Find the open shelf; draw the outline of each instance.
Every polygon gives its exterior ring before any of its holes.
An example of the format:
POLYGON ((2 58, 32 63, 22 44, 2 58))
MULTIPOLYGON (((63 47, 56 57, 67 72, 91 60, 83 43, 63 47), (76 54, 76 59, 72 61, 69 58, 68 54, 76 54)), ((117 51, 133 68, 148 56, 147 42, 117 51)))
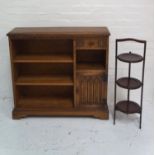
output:
POLYGON ((14 50, 13 61, 15 63, 73 63, 73 41, 70 39, 29 39, 18 39, 16 40, 12 40, 14 50))
POLYGON ((60 75, 46 76, 37 76, 31 75, 27 75, 25 76, 20 76, 17 78, 16 85, 58 85, 69 86, 73 86, 73 78, 69 76, 60 75))
POLYGON ((73 107, 73 87, 58 86, 52 85, 54 86, 49 85, 43 86, 45 85, 18 85, 16 87, 18 94, 17 103, 18 103, 20 107, 27 108, 25 107, 35 108, 40 107, 44 108, 53 107, 73 107))
POLYGON ((69 86, 73 86, 73 64, 59 63, 22 63, 20 64, 15 64, 16 69, 16 73, 15 84, 18 85, 60 85, 69 86))
POLYGON ((15 63, 73 63, 73 57, 71 55, 59 54, 60 55, 56 54, 52 54, 48 55, 19 55, 15 56, 14 60, 12 61, 15 63))
POLYGON ((124 100, 125 101, 121 101, 116 104, 116 110, 118 110, 122 112, 130 114, 135 113, 140 113, 141 112, 141 108, 140 107, 136 102, 124 100))
POLYGON ((134 63, 143 61, 143 57, 140 55, 133 53, 124 53, 117 56, 117 58, 121 61, 130 63, 134 63))
POLYGON ((103 50, 90 50, 86 49, 88 50, 77 50, 77 71, 103 71, 105 70, 106 62, 106 52, 103 50))
POLYGON ((123 78, 118 79, 116 82, 117 85, 123 88, 130 89, 136 89, 141 87, 142 85, 142 84, 138 79, 134 78, 123 77, 123 78))

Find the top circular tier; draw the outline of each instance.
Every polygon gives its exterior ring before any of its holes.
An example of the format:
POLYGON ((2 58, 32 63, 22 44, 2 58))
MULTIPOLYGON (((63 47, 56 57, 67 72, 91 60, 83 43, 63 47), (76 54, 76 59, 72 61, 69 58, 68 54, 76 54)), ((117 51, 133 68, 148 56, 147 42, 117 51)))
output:
POLYGON ((129 52, 131 53, 124 53, 117 56, 117 58, 121 61, 131 63, 135 63, 143 61, 143 57, 140 55, 133 53, 129 52))

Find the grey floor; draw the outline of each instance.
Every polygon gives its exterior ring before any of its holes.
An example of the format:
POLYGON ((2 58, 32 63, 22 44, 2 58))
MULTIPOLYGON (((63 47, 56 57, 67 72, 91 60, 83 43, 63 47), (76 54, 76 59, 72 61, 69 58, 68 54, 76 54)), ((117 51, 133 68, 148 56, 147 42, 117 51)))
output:
POLYGON ((112 122, 112 104, 110 107, 110 119, 107 121, 105 121, 93 118, 29 118, 18 120, 11 120, 12 99, 3 98, 5 99, 0 100, 0 155, 125 155, 153 155, 153 103, 148 103, 144 104, 143 117, 143 126, 141 131, 138 127, 139 119, 138 115, 127 116, 117 111, 117 116, 116 125, 114 126, 112 122))

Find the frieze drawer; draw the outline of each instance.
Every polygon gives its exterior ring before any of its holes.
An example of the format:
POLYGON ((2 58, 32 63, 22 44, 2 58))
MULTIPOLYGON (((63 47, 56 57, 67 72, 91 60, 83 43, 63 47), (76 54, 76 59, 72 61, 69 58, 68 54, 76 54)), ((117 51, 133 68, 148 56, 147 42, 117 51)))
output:
POLYGON ((105 49, 106 47, 106 42, 107 44, 106 38, 86 38, 82 39, 77 39, 76 44, 76 48, 79 49, 105 49))

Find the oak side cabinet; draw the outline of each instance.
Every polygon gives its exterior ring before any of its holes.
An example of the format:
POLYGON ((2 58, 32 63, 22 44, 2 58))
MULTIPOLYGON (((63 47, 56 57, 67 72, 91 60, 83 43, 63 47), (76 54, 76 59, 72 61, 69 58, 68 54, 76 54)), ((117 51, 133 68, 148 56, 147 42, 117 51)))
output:
POLYGON ((7 34, 9 39, 10 55, 11 59, 12 77, 14 100, 13 118, 16 119, 23 118, 29 116, 91 116, 103 119, 108 119, 107 92, 108 70, 108 66, 109 34, 110 36, 109 30, 105 27, 32 27, 27 28, 21 27, 23 28, 15 28, 7 34))

